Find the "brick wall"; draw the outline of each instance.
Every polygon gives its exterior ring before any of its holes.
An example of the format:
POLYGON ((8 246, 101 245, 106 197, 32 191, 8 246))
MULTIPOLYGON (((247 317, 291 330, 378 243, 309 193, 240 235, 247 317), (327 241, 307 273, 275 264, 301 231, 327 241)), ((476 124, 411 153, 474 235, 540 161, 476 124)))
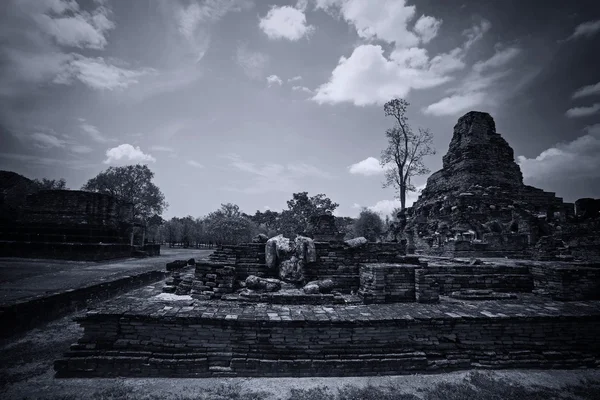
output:
POLYGON ((535 293, 549 295, 552 299, 563 300, 583 300, 600 299, 600 265, 596 264, 568 265, 560 264, 556 265, 536 263, 529 266, 533 279, 535 293))
POLYGON ((338 284, 340 291, 344 292, 357 291, 360 284, 360 276, 359 265, 365 263, 409 263, 417 261, 417 257, 405 256, 405 245, 401 243, 374 243, 370 242, 363 246, 356 248, 352 248, 342 242, 315 242, 315 246, 317 255, 317 262, 306 266, 305 274, 308 280, 331 279, 338 284))
POLYGON ((376 303, 409 302, 415 301, 415 270, 421 266, 417 265, 364 264, 363 264, 359 267, 360 273, 360 288, 357 292, 365 304, 376 303))
POLYGON ((509 316, 504 315, 463 318, 453 313, 417 318, 399 313, 396 317, 331 320, 303 320, 292 318, 285 320, 252 316, 207 314, 202 317, 162 316, 158 317, 100 313, 78 320, 85 330, 84 335, 65 358, 54 363, 59 377, 161 376, 166 377, 275 376, 332 376, 398 374, 443 370, 482 368, 571 368, 600 366, 600 318, 596 315, 560 316, 509 316))

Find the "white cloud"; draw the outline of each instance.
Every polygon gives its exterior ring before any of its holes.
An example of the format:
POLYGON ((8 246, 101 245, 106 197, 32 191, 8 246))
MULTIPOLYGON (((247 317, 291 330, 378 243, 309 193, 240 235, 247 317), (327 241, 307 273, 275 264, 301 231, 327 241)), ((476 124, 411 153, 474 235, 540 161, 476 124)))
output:
POLYGON ((294 91, 301 91, 303 92, 312 94, 313 92, 312 90, 304 86, 293 86, 292 89, 294 91))
POLYGON ((437 116, 455 115, 466 110, 480 107, 485 100, 485 93, 481 92, 470 92, 472 93, 461 94, 457 94, 446 97, 426 107, 423 111, 425 114, 437 116))
POLYGON ((141 150, 139 146, 135 147, 129 144, 122 144, 106 151, 106 155, 107 159, 103 161, 106 164, 136 163, 141 163, 154 162, 157 160, 149 154, 146 154, 141 150))
POLYGON ((566 40, 576 39, 582 37, 589 37, 593 36, 600 31, 600 20, 593 20, 595 21, 590 21, 582 23, 575 27, 573 34, 566 40))
POLYGON ((31 1, 13 1, 19 12, 28 16, 28 19, 36 24, 38 30, 49 36, 59 44, 66 46, 96 49, 102 49, 107 43, 106 37, 107 31, 114 29, 115 25, 109 18, 111 10, 103 4, 97 4, 96 8, 90 11, 82 10, 76 0, 41 0, 31 1))
POLYGON ((87 135, 94 141, 98 143, 107 143, 115 140, 111 139, 102 134, 97 127, 91 124, 87 123, 84 119, 80 119, 81 121, 80 127, 86 135, 87 135))
POLYGON ((247 76, 253 79, 259 79, 263 78, 264 70, 269 62, 269 58, 266 54, 256 51, 249 50, 246 44, 240 44, 237 49, 236 54, 236 59, 237 63, 243 70, 247 76))
POLYGON ((486 20, 463 33, 467 38, 466 42, 460 47, 434 57, 430 58, 425 49, 416 47, 402 48, 397 48, 391 52, 389 58, 384 55, 384 51, 381 46, 368 44, 357 46, 349 58, 341 57, 328 82, 318 87, 312 100, 320 104, 328 103, 333 104, 344 102, 351 102, 357 106, 376 104, 380 105, 395 97, 406 97, 411 90, 432 88, 453 80, 447 73, 459 70, 465 67, 463 60, 468 49, 489 29, 490 25, 486 20))
POLYGON ((31 135, 31 139, 33 139, 35 147, 46 148, 60 147, 61 148, 65 146, 65 141, 62 140, 53 135, 48 134, 40 132, 37 132, 31 135))
POLYGON ((297 81, 302 79, 302 76, 295 76, 293 77, 288 79, 287 81, 288 83, 297 81))
POLYGON ((497 68, 504 66, 510 62, 515 58, 521 53, 521 49, 516 47, 508 47, 506 48, 495 52, 495 53, 492 57, 484 61, 479 61, 473 65, 473 70, 480 73, 485 71, 485 70, 497 68))
POLYGON ((373 157, 369 157, 365 159, 348 167, 349 173, 354 174, 366 176, 382 175, 385 172, 386 168, 382 167, 378 158, 373 157))
POLYGON ((523 173, 524 178, 530 178, 536 180, 555 180, 559 181, 585 177, 600 177, 600 143, 600 124, 596 124, 585 128, 586 134, 570 142, 564 143, 559 143, 548 149, 543 151, 536 158, 528 158, 520 155, 517 159, 523 173))
POLYGON ((54 83, 66 84, 70 84, 75 78, 93 89, 104 90, 124 89, 133 84, 138 83, 138 78, 156 71, 148 68, 137 70, 132 70, 119 67, 107 63, 102 57, 92 58, 85 57, 78 55, 72 55, 73 57, 62 72, 54 79, 54 83))
POLYGON ((416 15, 416 7, 412 5, 408 6, 404 0, 333 0, 325 1, 319 0, 316 7, 331 11, 335 8, 346 21, 354 26, 359 36, 365 39, 377 39, 392 43, 398 48, 406 48, 415 46, 421 43, 427 43, 437 34, 441 21, 429 16, 421 15, 412 29, 409 25, 416 15))
POLYGON ((196 161, 194 160, 188 160, 187 163, 189 165, 196 168, 204 168, 204 166, 196 161))
POLYGON ((441 20, 438 20, 430 16, 422 15, 417 21, 414 28, 415 32, 420 36, 423 43, 427 43, 433 39, 437 34, 442 22, 441 20))
POLYGON ((422 109, 423 114, 439 116, 455 115, 462 112, 475 109, 479 110, 494 107, 505 97, 515 90, 518 85, 513 85, 512 89, 507 85, 500 85, 506 77, 510 75, 511 69, 498 70, 513 61, 521 52, 521 48, 510 47, 502 49, 497 49, 492 57, 475 63, 467 76, 462 80, 460 85, 449 90, 449 95, 422 109))
POLYGON ((387 215, 391 215, 393 210, 400 207, 401 205, 400 201, 395 199, 396 200, 382 200, 378 202, 372 206, 368 207, 368 209, 384 216, 387 215))
POLYGON ((292 41, 296 41, 309 34, 314 31, 314 27, 306 24, 306 17, 303 10, 287 6, 278 7, 274 5, 269 11, 266 16, 260 19, 259 26, 264 33, 271 39, 286 39, 292 41))
POLYGON ((570 118, 587 117, 596 114, 600 111, 600 103, 595 103, 590 106, 577 107, 571 108, 566 111, 565 115, 570 118))
POLYGON ((3 73, 0 77, 0 94, 11 95, 26 92, 32 88, 40 88, 49 83, 60 84, 71 84, 77 80, 94 89, 109 89, 124 88, 136 82, 138 77, 150 73, 151 69, 129 69, 122 66, 123 62, 116 60, 108 61, 101 57, 91 57, 77 53, 77 49, 103 50, 107 44, 107 32, 116 27, 111 18, 111 10, 102 3, 95 2, 96 7, 84 11, 75 0, 11 0, 7 6, 10 10, 8 17, 0 16, 0 26, 3 26, 5 64, 3 73))
POLYGON ((576 91, 574 93, 572 96, 573 99, 579 98, 587 96, 596 95, 600 94, 600 82, 598 82, 598 83, 590 85, 585 86, 580 88, 576 91))
POLYGON ((179 32, 188 42, 195 54, 195 61, 198 62, 203 58, 210 45, 210 32, 209 27, 230 12, 237 12, 252 7, 252 2, 248 0, 208 0, 201 3, 196 2, 192 2, 186 6, 182 6, 175 1, 173 5, 175 13, 175 18, 179 32))
POLYGON ((272 86, 274 84, 282 85, 283 82, 282 81, 277 75, 271 75, 266 78, 266 79, 268 83, 268 86, 272 86))

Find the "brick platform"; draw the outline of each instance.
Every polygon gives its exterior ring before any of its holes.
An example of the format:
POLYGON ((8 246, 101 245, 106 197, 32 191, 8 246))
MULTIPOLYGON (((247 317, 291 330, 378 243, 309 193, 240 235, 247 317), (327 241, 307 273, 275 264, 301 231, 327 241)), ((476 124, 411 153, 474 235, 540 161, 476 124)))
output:
POLYGON ((397 374, 470 368, 597 368, 600 364, 600 301, 561 303, 523 293, 515 300, 491 301, 460 301, 443 298, 439 304, 402 303, 367 305, 333 305, 325 306, 258 304, 218 301, 211 302, 194 300, 162 301, 157 298, 159 288, 154 292, 138 290, 78 319, 85 334, 55 366, 58 377, 157 376, 172 377, 249 376, 325 376, 397 374))

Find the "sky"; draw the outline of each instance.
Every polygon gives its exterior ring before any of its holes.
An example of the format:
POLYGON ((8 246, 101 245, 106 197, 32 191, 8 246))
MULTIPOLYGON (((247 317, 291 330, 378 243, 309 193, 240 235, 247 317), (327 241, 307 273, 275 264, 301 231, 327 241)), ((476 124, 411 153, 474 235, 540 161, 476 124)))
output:
MULTIPOLYGON (((600 197, 600 5, 597 0, 562 1, 512 0, 304 0, 296 1, 242 0, 3 0, 0 16, 0 169, 14 171, 31 178, 66 179, 68 188, 76 189, 108 167, 139 163, 148 164, 169 205, 163 216, 204 216, 224 203, 235 203, 245 212, 283 209, 294 192, 323 193, 340 205, 335 214, 355 217, 364 206, 385 214, 399 205, 392 188, 382 188, 383 169, 379 164, 380 153, 386 146, 385 130, 394 124, 384 113, 382 104, 396 97, 409 100, 408 116, 412 129, 427 128, 433 133, 436 153, 424 161, 432 172, 440 169, 458 118, 471 110, 490 112, 499 131, 512 147, 526 183, 553 192, 570 202, 582 197, 600 197)), ((427 174, 413 180, 417 188, 425 185, 427 174)), ((410 193, 409 205, 418 195, 410 193)))

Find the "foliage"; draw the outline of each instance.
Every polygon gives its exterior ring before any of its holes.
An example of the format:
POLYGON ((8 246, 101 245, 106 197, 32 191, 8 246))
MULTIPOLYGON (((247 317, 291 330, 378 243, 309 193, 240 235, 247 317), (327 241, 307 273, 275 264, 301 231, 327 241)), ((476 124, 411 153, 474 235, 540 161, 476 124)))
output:
POLYGON ((407 191, 408 192, 417 190, 410 180, 414 176, 426 174, 430 172, 423 162, 424 156, 436 154, 433 148, 433 135, 429 130, 419 128, 418 133, 413 132, 406 116, 406 110, 410 103, 403 99, 393 99, 384 105, 385 116, 392 116, 395 120, 395 126, 386 130, 386 136, 388 140, 388 147, 382 151, 380 162, 382 166, 387 166, 383 187, 393 187, 397 190, 401 205, 401 209, 405 209, 407 191))
POLYGON ((354 224, 354 233, 356 237, 364 236, 368 240, 373 242, 377 240, 382 234, 384 230, 384 224, 380 216, 375 212, 368 209, 364 208, 357 219, 354 224))
POLYGON ((165 201, 164 195, 156 185, 152 181, 154 174, 147 166, 138 164, 120 167, 110 167, 93 178, 88 181, 81 189, 84 190, 111 194, 134 204, 133 211, 134 218, 138 218, 146 221, 154 214, 160 216, 168 205, 165 201))
POLYGON ((335 223, 337 228, 340 233, 344 233, 344 240, 351 239, 354 235, 354 227, 355 219, 351 217, 335 217, 335 223))
POLYGON ((322 214, 332 214, 340 204, 332 202, 325 194, 319 194, 309 197, 307 192, 293 193, 293 198, 287 202, 288 210, 282 211, 281 215, 279 228, 280 232, 287 236, 292 237, 296 235, 311 236, 311 231, 310 222, 312 217, 322 214))
POLYGON ((229 203, 222 204, 220 209, 211 213, 206 217, 205 222, 206 230, 214 240, 223 243, 232 243, 249 242, 257 230, 257 226, 240 212, 239 207, 234 204, 229 203))
POLYGON ((58 180, 43 178, 42 180, 34 179, 33 183, 37 191, 38 190, 67 190, 66 183, 64 177, 58 180))

